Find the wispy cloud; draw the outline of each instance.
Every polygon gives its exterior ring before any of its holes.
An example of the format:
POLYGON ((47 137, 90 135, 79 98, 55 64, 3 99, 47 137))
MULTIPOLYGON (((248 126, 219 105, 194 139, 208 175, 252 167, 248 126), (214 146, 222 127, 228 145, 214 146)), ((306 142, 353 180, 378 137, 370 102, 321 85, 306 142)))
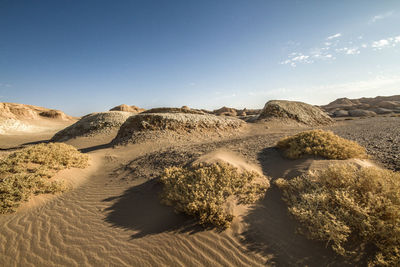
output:
POLYGON ((335 39, 334 35, 335 36, 341 36, 337 34, 330 36, 326 39, 330 38, 330 41, 324 40, 321 45, 309 49, 305 52, 293 52, 288 55, 286 60, 280 62, 280 64, 288 65, 295 67, 300 63, 304 64, 308 64, 323 60, 334 60, 340 55, 344 55, 351 56, 358 55, 362 53, 362 51, 370 50, 375 51, 400 46, 400 35, 372 41, 368 42, 363 38, 358 38, 354 40, 345 42, 346 41, 335 39))
POLYGON ((293 67, 297 67, 295 66, 299 63, 313 63, 309 55, 305 55, 301 53, 295 53, 297 52, 289 54, 288 59, 284 61, 280 62, 280 64, 284 64, 284 65, 288 64, 293 67))
POLYGON ((352 48, 346 47, 342 47, 344 48, 339 48, 334 50, 339 53, 343 53, 347 55, 353 55, 360 54, 360 51, 358 47, 350 47, 352 48))
POLYGON ((384 39, 382 39, 378 41, 374 41, 372 44, 372 47, 377 49, 381 49, 387 46, 389 46, 389 44, 390 44, 388 40, 384 39))
POLYGON ((384 19, 390 17, 394 14, 394 11, 390 11, 382 14, 379 14, 374 16, 370 19, 369 23, 375 23, 376 21, 384 19))
POLYGON ((343 35, 340 33, 336 33, 336 34, 329 36, 325 39, 330 40, 341 37, 343 35))

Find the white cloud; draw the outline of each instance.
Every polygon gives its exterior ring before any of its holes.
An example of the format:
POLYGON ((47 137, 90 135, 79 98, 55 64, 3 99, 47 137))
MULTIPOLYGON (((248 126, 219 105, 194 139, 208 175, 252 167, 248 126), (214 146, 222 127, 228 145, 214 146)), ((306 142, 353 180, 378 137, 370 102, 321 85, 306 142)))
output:
POLYGON ((387 46, 389 46, 389 40, 385 39, 382 39, 378 41, 374 41, 372 44, 372 47, 377 49, 381 49, 387 46))
POLYGON ((309 63, 313 63, 313 61, 311 60, 309 55, 303 55, 305 54, 294 52, 296 53, 293 53, 289 54, 289 58, 287 60, 280 62, 280 64, 287 65, 289 65, 293 67, 296 67, 298 63, 304 63, 308 64, 309 63))
POLYGON ((340 33, 338 33, 327 37, 327 38, 325 39, 330 40, 341 37, 343 35, 340 33))
POLYGON ((289 65, 295 68, 299 63, 308 64, 323 60, 335 60, 338 55, 359 55, 363 51, 369 50, 373 50, 377 51, 386 48, 391 48, 395 47, 400 46, 400 35, 392 37, 388 37, 380 40, 367 42, 364 38, 359 38, 345 42, 343 40, 333 39, 341 36, 340 32, 336 34, 328 37, 329 41, 326 40, 322 42, 320 46, 315 47, 311 48, 304 52, 293 52, 288 55, 286 60, 280 62, 280 64, 289 65))
POLYGON ((301 55, 297 56, 293 58, 292 57, 292 61, 300 62, 305 61, 310 57, 305 55, 304 55, 301 55))
POLYGON ((351 47, 353 48, 343 47, 345 48, 339 48, 334 50, 339 53, 343 53, 349 55, 353 55, 360 54, 360 51, 358 47, 351 47))
POLYGON ((374 16, 370 19, 369 23, 375 23, 376 21, 384 19, 392 16, 394 12, 392 11, 387 12, 382 14, 379 14, 374 16))

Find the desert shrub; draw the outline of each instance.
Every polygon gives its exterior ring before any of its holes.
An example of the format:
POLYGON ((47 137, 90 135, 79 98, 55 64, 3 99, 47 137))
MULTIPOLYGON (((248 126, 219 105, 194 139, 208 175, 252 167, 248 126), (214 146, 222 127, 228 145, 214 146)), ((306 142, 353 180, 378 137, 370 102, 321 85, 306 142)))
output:
POLYGON ((66 184, 61 181, 48 181, 57 171, 72 167, 85 168, 88 164, 88 156, 80 153, 75 147, 61 143, 51 143, 49 144, 40 144, 27 147, 14 152, 0 159, 0 213, 5 213, 14 212, 21 202, 28 200, 30 196, 45 193, 64 192, 67 188, 66 184))
POLYGON ((186 168, 180 167, 174 167, 166 168, 162 174, 161 181, 164 185, 162 196, 162 202, 167 205, 175 207, 175 210, 189 214, 198 218, 201 224, 213 224, 220 227, 229 227, 234 215, 226 208, 227 202, 233 199, 239 204, 249 204, 254 203, 264 195, 268 187, 269 183, 263 184, 255 183, 256 178, 261 178, 259 174, 247 171, 239 172, 237 168, 225 163, 206 164, 202 163, 197 165, 186 168))
POLYGON ((276 180, 276 184, 283 190, 284 200, 288 203, 289 211, 301 224, 304 233, 311 238, 326 241, 338 253, 349 257, 356 256, 359 252, 366 257, 370 265, 387 266, 400 266, 400 173, 373 167, 358 167, 352 164, 335 164, 324 170, 315 171, 288 181, 281 178, 276 180))
POLYGON ((283 149, 285 156, 292 159, 296 159, 306 155, 315 155, 330 159, 366 158, 367 156, 365 148, 364 148, 357 143, 340 137, 329 131, 317 130, 312 130, 299 133, 293 136, 283 138, 277 143, 277 147, 283 149))

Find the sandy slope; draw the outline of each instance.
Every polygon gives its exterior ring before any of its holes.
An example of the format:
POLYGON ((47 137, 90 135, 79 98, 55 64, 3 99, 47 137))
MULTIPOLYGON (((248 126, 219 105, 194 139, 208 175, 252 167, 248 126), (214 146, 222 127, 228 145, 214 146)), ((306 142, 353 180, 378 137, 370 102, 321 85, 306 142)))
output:
MULTIPOLYGON (((301 235, 295 233, 296 224, 288 215, 286 207, 278 190, 273 185, 267 192, 266 197, 235 222, 231 230, 220 232, 215 229, 205 229, 196 225, 194 220, 184 215, 174 213, 172 208, 160 205, 158 197, 161 188, 157 180, 158 175, 165 166, 185 164, 205 154, 221 148, 238 153, 272 179, 284 176, 289 177, 299 174, 316 162, 312 159, 285 160, 273 146, 281 136, 303 130, 279 128, 266 129, 263 124, 253 126, 249 133, 233 139, 218 140, 184 143, 158 143, 140 144, 111 148, 106 145, 114 136, 105 136, 94 139, 74 139, 69 142, 89 153, 92 159, 92 167, 82 172, 67 172, 63 174, 87 178, 82 184, 67 193, 13 214, 0 216, 0 266, 185 266, 263 266, 267 265, 290 266, 344 266, 345 262, 334 254, 321 243, 310 241, 301 235)), ((37 142, 47 136, 37 136, 37 142)), ((18 139, 13 141, 10 136, 10 143, 18 143, 18 139)))
MULTIPOLYGON (((143 266, 168 265, 176 266, 183 265, 245 265, 258 266, 264 262, 263 258, 247 251, 228 232, 221 234, 213 230, 205 231, 200 227, 193 225, 193 220, 185 216, 175 214, 172 209, 159 204, 158 195, 160 187, 156 182, 139 179, 128 183, 116 177, 110 177, 105 169, 94 170, 91 179, 80 187, 34 209, 0 217, 1 232, 0 237, 2 256, 0 262, 0 266, 27 266, 82 265, 101 266, 109 264, 143 266)), ((94 155, 106 169, 111 170, 115 166, 112 162, 116 155, 102 150, 94 155)), ((136 155, 133 147, 129 154, 132 158, 136 155)))

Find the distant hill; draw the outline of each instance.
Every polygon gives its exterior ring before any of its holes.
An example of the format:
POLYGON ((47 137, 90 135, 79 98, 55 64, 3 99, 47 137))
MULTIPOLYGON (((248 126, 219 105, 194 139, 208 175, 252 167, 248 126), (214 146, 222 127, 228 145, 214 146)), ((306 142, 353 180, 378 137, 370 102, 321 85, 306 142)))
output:
POLYGON ((61 125, 71 123, 77 119, 71 116, 70 116, 59 110, 50 109, 36 106, 23 104, 13 103, 0 103, 0 134, 5 134, 17 132, 32 132, 41 131, 55 125, 61 125))
POLYGON ((334 117, 357 116, 372 116, 380 114, 400 113, 400 95, 396 95, 392 96, 379 96, 372 98, 367 98, 365 97, 357 99, 340 98, 326 105, 320 106, 320 107, 334 117))

